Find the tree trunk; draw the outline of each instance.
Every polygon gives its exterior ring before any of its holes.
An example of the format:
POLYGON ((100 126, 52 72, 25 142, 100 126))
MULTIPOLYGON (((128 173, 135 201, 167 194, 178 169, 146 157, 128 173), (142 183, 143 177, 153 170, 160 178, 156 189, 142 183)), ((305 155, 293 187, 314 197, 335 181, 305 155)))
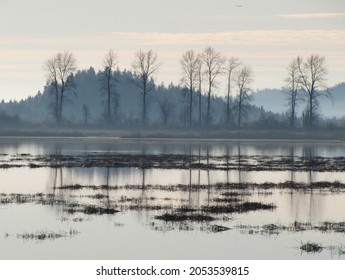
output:
POLYGON ((108 79, 107 82, 107 93, 108 97, 107 104, 107 118, 109 124, 111 121, 111 95, 110 80, 110 76, 108 76, 107 79, 108 79))
POLYGON ((238 127, 241 128, 241 116, 242 104, 242 100, 241 95, 242 97, 242 92, 240 92, 239 100, 238 109, 238 127))
POLYGON ((229 128, 230 124, 230 93, 228 90, 227 101, 227 125, 229 128))
POLYGON ((227 108, 226 112, 227 116, 227 126, 230 127, 230 99, 231 83, 231 72, 229 72, 228 81, 227 99, 227 108))
POLYGON ((192 125, 192 101, 193 87, 191 87, 190 90, 190 101, 189 116, 189 124, 191 128, 192 125))
POLYGON ((201 85, 201 80, 199 77, 199 90, 198 88, 199 94, 199 128, 201 128, 201 123, 202 125, 201 120, 201 110, 202 100, 201 85))
POLYGON ((292 91, 291 102, 291 120, 290 124, 292 128, 295 126, 295 108, 296 98, 296 94, 294 90, 292 91))
POLYGON ((309 126, 312 127, 313 125, 313 117, 314 119, 313 112, 313 97, 312 92, 309 97, 309 126))
POLYGON ((59 110, 59 114, 58 119, 59 117, 59 123, 61 123, 62 119, 62 107, 64 95, 64 92, 62 88, 61 91, 60 99, 59 110))
POLYGON ((207 111, 207 127, 209 126, 210 122, 210 108, 211 92, 211 85, 208 92, 208 96, 207 111))
POLYGON ((143 118, 142 116, 143 120, 143 124, 145 127, 146 123, 146 83, 144 83, 143 96, 143 118))
POLYGON ((55 107, 56 105, 55 110, 55 114, 56 122, 59 123, 59 94, 58 85, 56 81, 55 83, 55 88, 56 94, 55 107))

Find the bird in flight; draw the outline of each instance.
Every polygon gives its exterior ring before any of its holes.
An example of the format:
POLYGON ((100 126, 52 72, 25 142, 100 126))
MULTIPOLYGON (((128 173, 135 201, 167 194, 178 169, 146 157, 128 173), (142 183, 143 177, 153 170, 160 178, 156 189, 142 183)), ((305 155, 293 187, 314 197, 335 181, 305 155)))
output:
POLYGON ((237 3, 236 7, 241 8, 242 6, 243 5, 238 5, 237 3))

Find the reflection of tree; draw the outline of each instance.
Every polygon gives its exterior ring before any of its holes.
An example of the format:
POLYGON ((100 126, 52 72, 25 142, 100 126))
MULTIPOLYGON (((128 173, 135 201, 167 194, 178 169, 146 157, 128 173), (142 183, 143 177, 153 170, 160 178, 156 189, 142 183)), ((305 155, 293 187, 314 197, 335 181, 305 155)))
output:
MULTIPOLYGON (((54 179, 53 180, 52 184, 49 185, 52 186, 51 202, 53 206, 55 202, 57 198, 57 196, 56 191, 59 186, 62 187, 63 185, 63 171, 61 158, 62 156, 61 152, 61 148, 60 144, 57 144, 55 148, 55 152, 53 156, 54 157, 53 166, 53 170, 54 174, 50 177, 54 179), (58 183, 58 179, 60 179, 59 185, 58 183)), ((63 195, 63 192, 61 192, 60 195, 63 195)))
POLYGON ((294 147, 295 146, 291 145, 289 150, 290 154, 289 157, 290 155, 290 207, 292 210, 297 210, 295 213, 295 221, 298 221, 299 207, 299 201, 298 199, 294 199, 296 198, 295 187, 296 183, 295 174, 295 164, 294 147), (296 205, 294 208, 294 203, 296 203, 296 205))
POLYGON ((192 198, 191 199, 192 189, 192 159, 193 161, 192 156, 191 145, 189 145, 189 206, 191 206, 192 198))
POLYGON ((229 164, 230 158, 229 145, 226 145, 226 171, 227 183, 228 187, 230 182, 229 177, 230 170, 229 164))
POLYGON ((200 192, 201 176, 201 168, 200 170, 201 164, 201 146, 199 143, 198 150, 198 161, 199 165, 198 174, 198 181, 197 198, 197 206, 199 206, 200 198, 200 192))
MULTIPOLYGON (((107 208, 110 208, 110 180, 111 168, 110 163, 107 163, 106 167, 105 178, 105 189, 106 193, 105 195, 106 201, 104 202, 107 208)), ((106 145, 105 148, 105 156, 107 157, 111 157, 111 153, 112 149, 111 145, 106 145)))
POLYGON ((145 176, 146 178, 145 173, 146 169, 144 166, 140 169, 142 169, 142 182, 141 186, 143 193, 146 187, 145 176))
POLYGON ((110 200, 109 189, 110 173, 110 168, 109 166, 105 167, 107 168, 106 173, 106 196, 107 202, 106 200, 106 205, 109 209, 110 205, 110 200))
POLYGON ((200 187, 201 179, 201 168, 200 170, 201 162, 201 147, 199 143, 198 150, 198 162, 199 166, 198 171, 198 184, 200 187))
POLYGON ((210 176, 209 159, 209 145, 207 145, 206 153, 207 165, 207 177, 208 191, 207 206, 209 206, 210 200, 210 193, 211 189, 210 182, 210 176))
POLYGON ((302 153, 302 159, 303 165, 307 167, 307 177, 304 182, 303 182, 306 186, 304 190, 296 190, 295 172, 296 172, 294 158, 294 149, 292 146, 290 151, 291 161, 291 200, 293 203, 293 197, 296 202, 291 204, 292 210, 296 212, 295 217, 297 221, 301 213, 305 213, 306 217, 303 219, 307 219, 308 222, 312 222, 319 219, 318 215, 322 213, 323 205, 323 201, 322 196, 318 195, 313 188, 313 184, 315 180, 313 171, 315 162, 315 151, 313 146, 309 145, 303 146, 302 153))
MULTIPOLYGON (((196 206, 197 207, 201 206, 200 205, 200 191, 202 183, 202 168, 201 159, 201 146, 199 143, 198 147, 198 151, 194 154, 193 155, 192 145, 188 145, 189 165, 188 176, 189 180, 188 185, 188 206, 192 208, 196 206), (197 185, 193 185, 193 173, 197 174, 197 185), (196 166, 198 166, 197 170, 194 171, 194 167, 196 170, 196 166)), ((208 167, 206 167, 207 169, 208 171, 208 167)), ((203 171, 205 168, 204 166, 203 171)))
POLYGON ((294 146, 290 146, 290 180, 291 188, 294 188, 295 186, 295 161, 294 150, 294 146))
POLYGON ((13 154, 18 155, 21 147, 20 147, 19 143, 16 142, 16 143, 11 144, 7 146, 7 144, 3 145, 1 145, 2 149, 1 147, 1 153, 4 154, 13 154), (12 149, 13 149, 13 152, 9 150, 12 149), (3 148, 4 147, 6 148, 3 148))
POLYGON ((241 145, 239 144, 237 145, 237 149, 238 165, 238 183, 241 184, 242 182, 242 176, 241 171, 242 167, 241 154, 241 145))
POLYGON ((306 164, 308 167, 308 183, 310 187, 312 187, 313 177, 313 173, 314 155, 314 147, 310 145, 303 147, 303 156, 305 160, 308 163, 306 164))
POLYGON ((308 184, 310 188, 309 210, 309 220, 310 222, 315 215, 315 196, 314 191, 312 186, 313 182, 313 172, 314 152, 314 147, 309 145, 305 147, 304 147, 303 151, 304 157, 306 157, 308 164, 308 184))
MULTIPOLYGON (((146 187, 146 169, 145 157, 143 157, 141 165, 142 173, 142 179, 141 190, 142 188, 141 197, 141 203, 143 203, 146 199, 146 204, 147 204, 146 187)), ((146 155, 146 146, 145 143, 142 147, 142 155, 146 155)))

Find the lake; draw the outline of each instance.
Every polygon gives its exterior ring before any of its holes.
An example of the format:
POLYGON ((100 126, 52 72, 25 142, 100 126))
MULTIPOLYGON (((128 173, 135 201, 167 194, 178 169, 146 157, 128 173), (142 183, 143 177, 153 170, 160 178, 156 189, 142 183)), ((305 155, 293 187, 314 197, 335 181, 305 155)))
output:
POLYGON ((251 141, 201 140, 131 139, 87 137, 83 138, 10 138, 2 137, 0 143, 0 259, 236 259, 345 259, 345 142, 327 142, 251 141))

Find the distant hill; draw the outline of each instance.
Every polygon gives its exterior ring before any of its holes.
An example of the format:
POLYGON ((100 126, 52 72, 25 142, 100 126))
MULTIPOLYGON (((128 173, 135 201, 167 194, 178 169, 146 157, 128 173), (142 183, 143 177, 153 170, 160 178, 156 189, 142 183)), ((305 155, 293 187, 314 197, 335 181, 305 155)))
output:
MULTIPOLYGON (((105 97, 101 90, 100 77, 101 73, 91 68, 79 71, 75 74, 76 94, 68 94, 63 109, 63 114, 64 123, 81 125, 84 121, 84 107, 89 111, 88 125, 104 125, 105 97)), ((179 86, 171 85, 156 85, 154 90, 149 93, 147 110, 149 124, 154 127, 166 125, 178 127, 188 125, 189 95, 179 86)), ((52 98, 48 85, 44 91, 20 101, 0 102, 0 116, 3 120, 7 119, 12 123, 16 120, 36 124, 47 124, 54 123, 52 103, 52 98)), ((280 127, 284 119, 284 114, 287 109, 285 97, 279 89, 265 89, 253 93, 254 98, 251 105, 247 107, 247 119, 244 123, 254 123, 255 127, 266 125, 280 127)), ((116 88, 119 98, 119 110, 116 120, 116 124, 121 126, 132 127, 140 126, 142 111, 142 96, 138 88, 133 83, 133 74, 129 71, 123 71, 117 70, 116 74, 117 80, 116 88)), ((344 116, 345 92, 345 82, 330 89, 334 97, 334 104, 325 98, 321 100, 321 111, 324 117, 335 117, 340 118, 344 116)), ((226 105, 224 97, 212 97, 211 108, 212 124, 221 126, 225 125, 225 119, 226 105)), ((198 125, 198 94, 194 93, 193 98, 193 124, 198 125)), ((202 95, 202 115, 203 123, 206 123, 205 119, 207 102, 207 97, 202 95)), ((231 100, 233 108, 232 112, 231 125, 235 126, 237 119, 235 101, 231 100)), ((305 108, 304 104, 299 106, 300 113, 305 108)), ((3 121, 3 123, 9 123, 9 121, 3 121)))
MULTIPOLYGON (((323 117, 330 118, 334 117, 341 118, 345 116, 345 83, 341 83, 329 89, 332 95, 333 99, 331 100, 325 97, 320 98, 320 112, 323 117)), ((287 110, 287 102, 286 97, 281 89, 265 89, 257 91, 253 95, 254 98, 253 103, 257 106, 262 107, 266 110, 276 113, 281 113, 287 110)), ((301 103, 298 107, 298 112, 300 113, 304 110, 306 105, 305 103, 301 103)))
MULTIPOLYGON (((83 107, 87 107, 90 116, 89 123, 101 123, 104 118, 105 100, 105 96, 101 89, 100 75, 92 67, 86 70, 78 71, 75 76, 76 90, 75 94, 67 94, 65 100, 62 113, 64 121, 71 124, 83 124, 83 107)), ((164 123, 163 110, 167 112, 166 122, 171 125, 178 126, 184 126, 188 121, 188 113, 189 99, 188 95, 181 87, 170 84, 169 86, 160 85, 156 85, 154 90, 148 94, 147 106, 148 120, 151 125, 161 125, 164 123)), ((52 103, 52 99, 49 86, 46 86, 43 92, 39 92, 34 96, 25 99, 20 101, 0 102, 0 112, 10 116, 19 116, 22 120, 34 123, 49 123, 54 122, 52 103)), ((119 97, 119 111, 117 119, 117 123, 132 126, 141 124, 142 108, 142 95, 138 87, 133 84, 133 74, 129 71, 118 71, 116 73, 116 91, 119 97)), ((217 125, 224 120, 225 104, 222 98, 212 97, 211 110, 212 122, 217 125)), ((193 97, 193 115, 194 123, 198 122, 198 102, 199 96, 195 93, 193 97)), ((206 108, 206 97, 202 95, 202 117, 205 118, 206 108)))

